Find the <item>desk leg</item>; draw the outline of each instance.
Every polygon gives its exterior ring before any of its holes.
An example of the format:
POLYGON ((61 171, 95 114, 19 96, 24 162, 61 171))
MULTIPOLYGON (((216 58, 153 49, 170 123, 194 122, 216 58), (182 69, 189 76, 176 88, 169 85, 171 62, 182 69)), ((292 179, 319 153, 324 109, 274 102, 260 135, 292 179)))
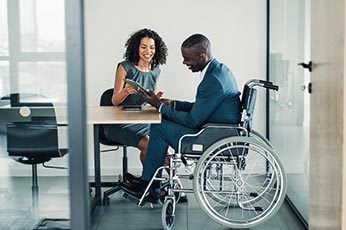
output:
POLYGON ((96 202, 97 204, 101 204, 101 182, 100 163, 100 154, 99 135, 99 126, 98 124, 94 124, 93 126, 94 142, 94 164, 95 182, 95 196, 96 202))

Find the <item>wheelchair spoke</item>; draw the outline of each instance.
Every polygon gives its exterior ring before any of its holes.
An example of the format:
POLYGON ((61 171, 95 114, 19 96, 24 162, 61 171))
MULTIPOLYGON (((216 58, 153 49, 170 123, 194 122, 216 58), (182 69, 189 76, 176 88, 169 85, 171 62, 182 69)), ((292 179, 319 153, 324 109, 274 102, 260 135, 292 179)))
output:
POLYGON ((208 149, 201 158, 195 169, 194 182, 194 192, 199 203, 206 213, 211 217, 220 223, 230 227, 250 227, 264 221, 274 214, 278 209, 283 200, 285 192, 284 175, 278 159, 269 147, 256 141, 248 141, 248 139, 243 137, 235 137, 225 141, 221 141, 208 149))

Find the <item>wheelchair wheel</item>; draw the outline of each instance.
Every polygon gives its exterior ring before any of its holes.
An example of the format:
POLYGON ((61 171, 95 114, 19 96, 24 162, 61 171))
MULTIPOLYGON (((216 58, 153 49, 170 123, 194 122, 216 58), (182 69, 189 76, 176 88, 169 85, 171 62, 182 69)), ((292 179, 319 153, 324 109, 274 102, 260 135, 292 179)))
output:
POLYGON ((170 230, 173 228, 175 217, 175 205, 172 199, 165 199, 161 212, 161 219, 163 227, 166 230, 170 230))
MULTIPOLYGON (((242 202, 245 203, 250 203, 255 202, 262 197, 262 195, 266 193, 266 191, 276 182, 275 173, 272 173, 273 167, 266 167, 266 176, 260 175, 265 179, 261 179, 262 184, 260 186, 258 183, 258 189, 257 189, 248 195, 247 199, 242 202)), ((205 185, 209 191, 214 191, 221 182, 218 178, 215 188, 215 174, 219 178, 222 176, 222 170, 221 163, 214 163, 214 169, 211 167, 207 167, 205 173, 204 177, 209 179, 205 181, 205 185), (211 178, 211 176, 214 177, 214 179, 211 178), (214 176, 211 175, 214 174, 214 176)), ((212 192, 213 193, 207 193, 207 196, 221 204, 237 204, 239 200, 235 199, 229 199, 229 197, 226 197, 221 194, 212 192)), ((238 169, 244 168, 247 164, 245 159, 247 154, 235 154, 233 160, 234 165, 236 165, 238 169)), ((254 138, 265 144, 274 151, 270 142, 266 139, 259 133, 255 132, 254 134, 254 138)), ((266 158, 270 158, 270 155, 266 154, 266 158)), ((249 150, 243 150, 247 152, 249 150)), ((235 152, 234 148, 232 151, 235 152)), ((266 161, 266 166, 268 163, 266 161)))
POLYGON ((201 208, 205 211, 207 215, 217 222, 231 228, 248 228, 261 223, 273 216, 280 207, 285 197, 286 191, 286 180, 284 170, 281 162, 272 148, 262 141, 259 141, 251 137, 241 137, 237 136, 223 139, 210 146, 203 154, 199 160, 194 173, 194 179, 193 184, 195 196, 201 208))
POLYGON ((261 143, 261 141, 267 145, 272 149, 274 149, 273 145, 261 134, 255 130, 251 129, 253 130, 251 131, 250 136, 254 137, 255 139, 260 141, 261 143))

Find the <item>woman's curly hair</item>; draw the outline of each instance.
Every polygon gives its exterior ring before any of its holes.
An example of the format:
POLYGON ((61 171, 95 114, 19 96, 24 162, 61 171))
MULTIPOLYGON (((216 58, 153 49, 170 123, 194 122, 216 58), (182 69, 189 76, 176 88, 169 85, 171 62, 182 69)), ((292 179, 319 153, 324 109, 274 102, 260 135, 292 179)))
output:
POLYGON ((127 41, 125 45, 126 49, 126 50, 124 54, 124 58, 137 65, 139 60, 139 48, 140 42, 143 37, 148 37, 153 39, 155 43, 155 52, 154 56, 152 60, 151 67, 152 69, 161 64, 161 65, 166 63, 166 56, 168 55, 167 50, 168 52, 167 47, 162 39, 155 31, 148 29, 145 28, 133 33, 127 41))

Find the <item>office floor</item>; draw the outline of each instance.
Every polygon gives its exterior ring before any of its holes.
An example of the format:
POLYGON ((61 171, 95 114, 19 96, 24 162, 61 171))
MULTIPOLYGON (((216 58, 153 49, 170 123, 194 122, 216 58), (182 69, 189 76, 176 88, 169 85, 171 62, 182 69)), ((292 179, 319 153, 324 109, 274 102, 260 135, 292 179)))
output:
MULTIPOLYGON (((31 192, 31 178, 12 177, 14 178, 0 178, 0 229, 16 230, 29 229, 49 229, 38 225, 43 218, 49 218, 60 219, 69 218, 69 208, 68 183, 66 177, 43 177, 39 178, 40 192, 38 202, 33 211, 31 192)), ((148 205, 141 207, 137 207, 136 202, 123 198, 120 192, 111 197, 111 201, 109 206, 97 206, 91 217, 92 227, 93 230, 121 229, 128 230, 141 229, 145 230, 162 229, 161 220, 161 206, 158 204, 152 208, 148 205)), ((207 230, 218 229, 227 229, 208 218, 198 206, 192 194, 188 194, 189 202, 184 204, 177 205, 175 224, 175 229, 179 230, 192 229, 207 230)), ((285 202, 284 204, 275 216, 268 221, 251 229, 258 230, 262 229, 289 230, 297 230, 304 229, 291 210, 285 202)), ((68 228, 68 222, 57 222, 57 226, 68 228)))
POLYGON ((310 136, 309 127, 296 125, 277 125, 272 129, 273 137, 271 141, 274 144, 276 151, 280 157, 286 171, 287 179, 287 194, 306 221, 308 221, 309 193, 309 146, 310 136))

